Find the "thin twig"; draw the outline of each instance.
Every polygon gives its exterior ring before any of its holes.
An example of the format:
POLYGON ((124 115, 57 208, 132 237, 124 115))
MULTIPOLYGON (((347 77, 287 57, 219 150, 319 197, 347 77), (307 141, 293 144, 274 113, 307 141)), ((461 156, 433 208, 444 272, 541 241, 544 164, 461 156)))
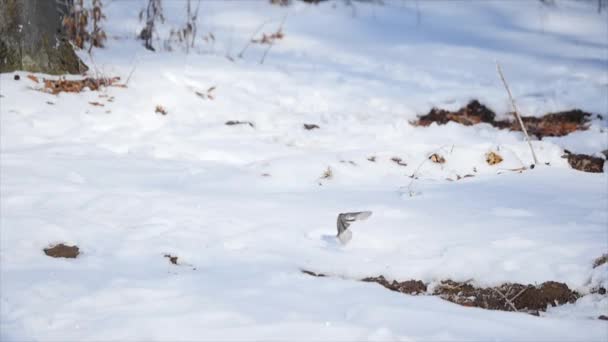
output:
POLYGON ((504 76, 500 65, 497 60, 496 64, 498 72, 506 90, 510 99, 513 108, 514 114, 518 121, 525 136, 531 151, 533 157, 534 163, 531 167, 532 169, 535 164, 539 164, 530 139, 526 128, 520 116, 511 92, 504 76))
MULTIPOLYGON (((274 44, 272 40, 271 40, 260 61, 260 64, 263 64, 268 52, 274 44)), ((287 17, 287 14, 285 14, 277 31, 277 32, 281 32, 282 30, 283 25, 287 17)))
POLYGON ((511 307, 515 312, 518 312, 517 308, 515 306, 506 296, 496 289, 494 288, 491 289, 493 290, 501 296, 511 307))
POLYGON ((273 20, 266 20, 266 21, 259 25, 257 29, 256 29, 247 43, 240 53, 237 55, 239 58, 243 58, 245 52, 252 42, 255 37, 263 27, 267 24, 273 20))
POLYGON ((521 295, 527 290, 530 288, 527 286, 521 290, 518 294, 511 298, 511 301, 513 301, 519 297, 521 295))
POLYGON ((129 85, 128 84, 133 74, 134 73, 137 66, 137 64, 134 64, 133 67, 130 72, 126 80, 125 85, 129 85))
MULTIPOLYGON (((434 151, 420 163, 412 174, 411 176, 411 180, 407 187, 409 197, 412 197, 416 194, 412 191, 412 187, 414 182, 417 178, 418 171, 420 170, 425 163, 429 160, 430 156, 442 150, 447 146, 443 145, 434 151)), ((454 145, 453 147, 452 145, 452 151, 453 149, 454 145)), ((451 155, 451 150, 450 153, 451 155)))

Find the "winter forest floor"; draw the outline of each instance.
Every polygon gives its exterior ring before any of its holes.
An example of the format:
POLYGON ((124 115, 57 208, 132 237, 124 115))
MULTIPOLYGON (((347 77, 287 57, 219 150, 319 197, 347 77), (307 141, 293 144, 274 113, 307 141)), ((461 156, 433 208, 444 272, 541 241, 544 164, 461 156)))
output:
POLYGON ((608 263, 594 267, 594 260, 608 252, 608 179, 605 173, 589 173, 571 169, 563 150, 603 158, 608 146, 608 9, 598 14, 594 3, 561 1, 550 7, 537 1, 384 1, 383 5, 335 1, 312 6, 298 1, 287 8, 254 1, 201 1, 196 45, 187 53, 179 42, 166 42, 171 30, 184 25, 185 1, 164 1, 165 23, 157 26, 156 52, 147 51, 135 37, 143 25, 137 18, 146 1, 112 1, 105 6, 107 47, 80 53, 94 77, 120 77, 127 86, 52 95, 22 72, 0 74, 0 341, 284 340, 388 340, 607 341, 608 322, 597 318, 608 313, 608 273, 608 263), (484 123, 468 126, 453 122, 416 126, 411 123, 434 107, 455 111, 475 99, 495 112, 497 120, 511 119, 509 99, 495 69, 499 61, 521 112, 528 117, 578 108, 590 114, 584 128, 560 137, 532 138, 539 163, 531 170, 532 156, 522 133, 484 123), (580 296, 578 301, 540 310, 539 316, 458 305, 431 295, 446 279, 484 289, 510 283, 537 285, 550 281, 563 283, 580 296), (372 210, 370 219, 352 224, 353 240, 344 246, 335 240, 337 213, 372 210), (421 280, 428 290, 412 297, 360 279, 381 276, 391 281, 421 280), (283 38, 276 41, 260 65, 266 45, 251 44, 240 59, 239 54, 263 22, 257 37, 275 32, 282 25, 283 38), (50 258, 42 250, 59 242, 80 247, 77 259, 50 258), (490 151, 503 159, 498 163, 486 162, 490 151), (314 278, 301 270, 328 275, 314 278))

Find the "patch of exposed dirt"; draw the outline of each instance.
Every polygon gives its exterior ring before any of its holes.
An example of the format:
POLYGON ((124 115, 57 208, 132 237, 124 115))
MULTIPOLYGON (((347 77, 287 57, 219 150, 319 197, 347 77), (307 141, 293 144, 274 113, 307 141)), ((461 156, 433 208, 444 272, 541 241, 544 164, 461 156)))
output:
MULTIPOLYGON (((495 120, 496 114, 490 109, 476 100, 473 100, 464 107, 455 112, 434 108, 426 115, 419 116, 418 120, 411 123, 416 126, 428 126, 433 123, 440 125, 446 124, 449 122, 455 122, 467 126, 482 123, 487 123, 499 129, 509 129, 513 131, 522 131, 519 123, 515 120, 495 120)), ((563 136, 575 131, 586 130, 591 114, 578 109, 554 113, 548 113, 541 117, 522 116, 522 120, 529 134, 541 138, 546 136, 555 137, 563 136)))
POLYGON ((580 171, 594 173, 603 173, 603 169, 605 160, 601 158, 583 154, 574 154, 567 150, 564 150, 565 154, 561 157, 566 158, 570 166, 575 169, 580 171))
POLYGON ((56 258, 76 258, 80 254, 79 249, 76 245, 74 246, 68 246, 62 243, 55 245, 44 249, 44 253, 48 256, 56 258))
MULTIPOLYGON (((411 295, 431 295, 438 296, 443 299, 463 306, 476 307, 493 310, 523 312, 538 315, 540 311, 546 311, 548 306, 555 306, 574 302, 581 296, 576 292, 569 289, 567 285, 552 281, 545 282, 539 285, 526 285, 514 283, 506 283, 496 287, 480 288, 475 287, 468 282, 458 282, 451 280, 445 280, 435 287, 432 293, 428 293, 428 285, 419 280, 410 280, 401 282, 394 280, 389 282, 383 275, 375 277, 368 277, 360 280, 366 282, 374 282, 390 290, 411 295)), ((301 270, 302 273, 316 277, 326 277, 327 275, 306 270, 301 270)))
MULTIPOLYGON (((573 110, 554 113, 549 113, 541 117, 522 117, 522 120, 529 134, 537 137, 540 139, 545 136, 554 137, 563 136, 575 131, 586 130, 591 114, 577 109, 573 110)), ((513 122, 510 128, 512 130, 517 131, 521 130, 518 123, 513 122)))
POLYGON ((473 100, 464 107, 455 112, 446 111, 442 109, 434 108, 427 114, 419 117, 417 121, 412 123, 417 126, 428 126, 434 123, 441 125, 446 124, 451 121, 467 126, 482 123, 491 123, 495 122, 495 113, 477 100, 473 100))
POLYGON ((391 282, 387 281, 382 275, 378 277, 370 277, 362 279, 362 281, 367 282, 374 282, 379 284, 390 290, 402 293, 414 295, 426 293, 427 291, 427 285, 421 281, 417 280, 411 280, 400 282, 394 280, 391 282))
POLYGON ((446 300, 465 306, 469 306, 495 310, 526 312, 537 315, 539 311, 545 311, 549 305, 554 306, 575 302, 579 297, 578 293, 569 289, 566 284, 550 281, 542 284, 538 286, 517 284, 503 284, 497 287, 489 288, 476 288, 467 283, 461 283, 450 280, 446 280, 441 282, 435 289, 433 293, 446 300))

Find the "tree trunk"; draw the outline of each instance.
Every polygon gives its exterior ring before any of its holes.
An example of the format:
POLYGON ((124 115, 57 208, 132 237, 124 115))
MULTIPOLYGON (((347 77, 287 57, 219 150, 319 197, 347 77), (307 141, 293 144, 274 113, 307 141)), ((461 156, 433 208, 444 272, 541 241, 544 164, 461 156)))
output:
POLYGON ((74 74, 82 73, 88 69, 77 56, 63 32, 62 19, 63 14, 67 12, 67 6, 56 0, 0 0, 0 73, 22 70, 52 74, 63 74, 67 73, 74 74))

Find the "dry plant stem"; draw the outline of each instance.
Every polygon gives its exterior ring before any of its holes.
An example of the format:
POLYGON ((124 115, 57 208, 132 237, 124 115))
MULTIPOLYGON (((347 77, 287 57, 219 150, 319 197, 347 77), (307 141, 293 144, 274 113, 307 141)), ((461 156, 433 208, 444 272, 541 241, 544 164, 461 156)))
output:
POLYGON ((492 289, 504 299, 515 312, 518 312, 517 308, 514 305, 506 296, 496 289, 492 288, 492 289))
POLYGON ((264 26, 272 20, 268 20, 259 25, 250 38, 245 46, 238 55, 239 58, 243 58, 245 52, 252 42, 255 37, 264 26))
POLYGON ((511 92, 503 74, 500 64, 496 62, 498 72, 505 88, 507 92, 515 115, 518 121, 525 136, 531 151, 534 160, 534 164, 539 164, 530 139, 526 128, 520 116, 511 92))
MULTIPOLYGON (((271 41, 264 53, 260 61, 260 64, 263 64, 266 57, 269 51, 274 44, 272 41, 271 41)), ((287 13, 283 18, 280 25, 279 24, 279 29, 276 31, 281 33, 283 25, 287 17, 287 13)))
MULTIPOLYGON (((417 175, 419 171, 422 167, 429 159, 430 156, 437 153, 442 150, 447 146, 443 145, 436 150, 434 151, 420 163, 412 174, 410 183, 409 183, 407 187, 409 197, 413 197, 414 193, 412 190, 413 183, 417 178, 416 174, 417 175)), ((450 151, 450 155, 454 149, 454 145, 453 144, 452 147, 450 151)))

